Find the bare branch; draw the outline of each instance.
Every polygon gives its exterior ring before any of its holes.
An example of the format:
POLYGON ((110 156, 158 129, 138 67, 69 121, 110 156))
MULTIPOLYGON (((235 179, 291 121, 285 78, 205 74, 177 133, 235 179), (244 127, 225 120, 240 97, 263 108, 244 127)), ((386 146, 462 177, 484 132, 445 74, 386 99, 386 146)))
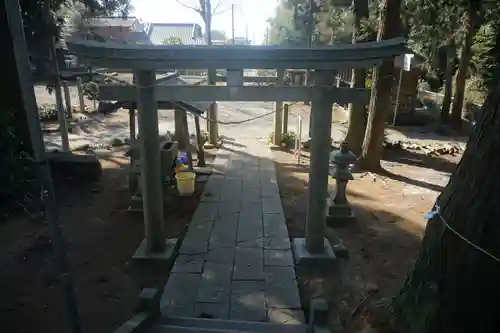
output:
POLYGON ((181 0, 174 0, 178 3, 184 7, 195 11, 201 14, 202 10, 202 8, 196 7, 191 6, 186 4, 181 0))

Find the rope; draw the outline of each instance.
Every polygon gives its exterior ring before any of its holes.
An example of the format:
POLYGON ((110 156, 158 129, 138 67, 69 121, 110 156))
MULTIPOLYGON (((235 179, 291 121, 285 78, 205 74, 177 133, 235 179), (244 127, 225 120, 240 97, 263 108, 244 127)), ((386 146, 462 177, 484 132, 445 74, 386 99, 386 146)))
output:
POLYGON ((483 248, 474 243, 464 236, 451 226, 449 225, 441 214, 440 212, 440 208, 436 203, 435 207, 423 218, 430 219, 437 216, 439 219, 445 226, 447 228, 451 231, 457 236, 464 241, 477 250, 481 252, 497 262, 500 262, 500 258, 492 254, 483 248))
MULTIPOLYGON (((236 125, 243 124, 249 122, 266 117, 275 113, 279 111, 284 111, 284 105, 283 107, 273 110, 264 114, 238 121, 227 121, 213 120, 201 115, 198 116, 208 122, 215 122, 222 125, 236 125)), ((157 83, 147 86, 140 86, 120 79, 114 76, 110 75, 100 72, 96 72, 92 73, 113 80, 128 86, 132 86, 139 89, 143 88, 152 88, 164 83, 165 82, 157 83)), ((331 89, 335 88, 335 84, 329 86, 313 85, 308 86, 310 87, 325 87, 331 89)), ((184 107, 175 101, 171 101, 171 103, 183 109, 185 109, 184 107)), ((290 106, 297 104, 299 101, 295 101, 287 105, 290 106)))

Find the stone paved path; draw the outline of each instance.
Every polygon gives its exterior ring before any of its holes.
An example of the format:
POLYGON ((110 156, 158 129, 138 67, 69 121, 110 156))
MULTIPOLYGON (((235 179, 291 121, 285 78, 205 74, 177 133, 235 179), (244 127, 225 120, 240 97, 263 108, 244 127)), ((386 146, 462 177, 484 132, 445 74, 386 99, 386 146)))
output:
POLYGON ((290 244, 273 163, 267 146, 253 139, 246 142, 226 142, 213 163, 217 173, 210 177, 203 196, 190 224, 162 297, 161 306, 163 315, 171 315, 191 317, 209 317, 238 320, 287 323, 304 322, 297 286, 290 244))

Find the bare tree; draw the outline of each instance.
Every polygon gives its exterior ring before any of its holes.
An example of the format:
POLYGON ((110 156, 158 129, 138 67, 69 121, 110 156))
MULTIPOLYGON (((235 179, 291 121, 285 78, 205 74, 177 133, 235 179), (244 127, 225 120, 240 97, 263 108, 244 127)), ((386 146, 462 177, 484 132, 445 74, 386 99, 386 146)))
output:
MULTIPOLYGON (((205 38, 207 45, 212 45, 211 30, 212 17, 216 15, 221 14, 227 10, 222 7, 223 0, 218 0, 216 4, 214 0, 195 0, 191 1, 185 0, 176 0, 179 4, 196 12, 200 15, 205 24, 205 38)), ((216 104, 212 103, 209 108, 208 113, 207 129, 209 133, 209 140, 211 144, 216 144, 218 137, 218 130, 216 104)), ((207 71, 207 83, 210 85, 216 85, 216 71, 212 69, 207 71)))

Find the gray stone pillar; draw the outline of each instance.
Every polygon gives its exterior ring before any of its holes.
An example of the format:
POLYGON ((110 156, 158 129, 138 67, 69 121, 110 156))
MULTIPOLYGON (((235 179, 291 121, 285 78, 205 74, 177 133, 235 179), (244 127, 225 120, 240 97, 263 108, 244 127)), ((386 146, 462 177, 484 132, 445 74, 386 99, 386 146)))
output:
MULTIPOLYGON (((282 113, 283 101, 281 100, 276 100, 275 105, 274 124, 274 128, 273 145, 278 146, 282 145, 281 144, 282 130, 282 117, 283 111, 282 113)), ((278 69, 277 72, 277 85, 283 85, 284 74, 284 70, 282 69, 278 69)))
MULTIPOLYGON (((306 248, 312 254, 325 252, 324 240, 326 227, 325 223, 326 209, 326 202, 329 172, 329 158, 331 143, 332 111, 332 100, 327 91, 323 89, 314 92, 312 100, 311 121, 312 136, 310 146, 310 164, 307 219, 306 224, 306 248)), ((333 83, 334 73, 325 71, 316 70, 314 73, 315 84, 319 86, 327 86, 333 83)))
POLYGON ((165 249, 165 239, 163 229, 163 198, 161 176, 158 123, 158 117, 157 104, 155 100, 155 71, 137 71, 135 74, 137 87, 137 94, 139 141, 141 154, 143 209, 144 213, 145 235, 145 253, 163 253, 165 249))

